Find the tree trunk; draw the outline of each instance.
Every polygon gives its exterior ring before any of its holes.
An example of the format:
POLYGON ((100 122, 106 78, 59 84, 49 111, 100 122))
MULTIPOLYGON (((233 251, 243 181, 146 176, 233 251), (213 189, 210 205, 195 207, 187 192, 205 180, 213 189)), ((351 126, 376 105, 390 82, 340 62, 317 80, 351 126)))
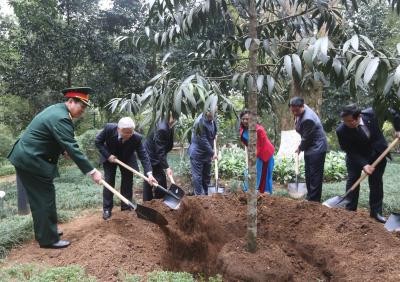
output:
POLYGON ((248 209, 247 222, 247 249, 251 252, 255 252, 257 248, 257 193, 255 188, 256 186, 256 146, 257 138, 256 131, 257 109, 257 89, 256 85, 257 61, 258 43, 254 40, 257 39, 257 28, 258 20, 257 22, 256 4, 255 0, 249 0, 249 38, 252 38, 249 53, 249 62, 248 66, 250 75, 248 79, 248 89, 249 93, 248 97, 249 109, 253 112, 250 114, 249 135, 248 149, 249 157, 249 186, 247 196, 247 205, 248 209))
MULTIPOLYGON (((289 99, 294 96, 299 96, 304 98, 306 104, 309 106, 320 116, 320 112, 322 104, 322 97, 323 89, 322 84, 318 81, 312 81, 305 89, 301 89, 300 86, 293 82, 290 87, 290 95, 289 99)), ((288 100, 281 104, 276 105, 276 109, 277 109, 276 113, 279 121, 280 121, 280 131, 290 130, 294 129, 294 119, 288 107, 289 100, 288 100)))

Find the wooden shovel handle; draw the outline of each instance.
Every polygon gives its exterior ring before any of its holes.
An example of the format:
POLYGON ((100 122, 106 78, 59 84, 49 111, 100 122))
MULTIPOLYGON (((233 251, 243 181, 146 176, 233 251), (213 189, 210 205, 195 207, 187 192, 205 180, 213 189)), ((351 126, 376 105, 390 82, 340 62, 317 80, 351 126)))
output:
POLYGON ((149 181, 148 177, 147 177, 141 173, 137 171, 131 167, 124 163, 118 159, 115 159, 115 162, 118 164, 122 166, 136 175, 142 178, 146 181, 149 182, 149 181))
POLYGON ((170 180, 172 184, 176 184, 176 183, 172 175, 167 175, 170 180))
POLYGON ((294 170, 295 168, 295 174, 296 176, 299 175, 299 154, 295 152, 294 161, 295 159, 295 165, 294 170))
POLYGON ((131 202, 123 196, 114 188, 104 180, 103 179, 98 183, 104 186, 114 194, 122 201, 129 206, 135 209, 136 211, 137 205, 131 202))
MULTIPOLYGON (((214 159, 215 177, 217 183, 219 178, 218 175, 218 157, 214 159)), ((217 150, 216 137, 214 140, 214 154, 217 154, 217 150)))
MULTIPOLYGON (((389 145, 385 150, 371 165, 374 168, 382 161, 394 146, 398 143, 399 139, 397 136, 389 145)), ((345 194, 344 197, 348 195, 351 192, 356 189, 356 187, 369 175, 363 172, 361 176, 359 178, 351 187, 345 194)))
MULTIPOLYGON (((149 181, 148 177, 147 177, 121 161, 119 159, 115 159, 115 162, 120 165, 122 166, 136 175, 144 179, 145 181, 149 182, 149 181)), ((175 199, 180 200, 180 198, 176 196, 176 195, 169 191, 165 188, 158 184, 155 185, 158 187, 166 193, 170 195, 175 198, 175 199)))

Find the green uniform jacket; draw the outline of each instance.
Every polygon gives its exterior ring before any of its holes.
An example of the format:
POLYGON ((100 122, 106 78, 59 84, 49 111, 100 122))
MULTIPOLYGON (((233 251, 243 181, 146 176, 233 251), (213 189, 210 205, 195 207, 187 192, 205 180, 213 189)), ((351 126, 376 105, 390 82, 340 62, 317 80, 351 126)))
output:
POLYGON ((88 173, 94 168, 83 153, 79 149, 77 142, 74 137, 74 126, 68 110, 64 103, 59 103, 46 108, 33 119, 19 140, 18 139, 8 156, 9 161, 16 167, 33 174, 48 178, 54 178, 59 176, 57 165, 60 154, 66 151, 84 174, 88 173))

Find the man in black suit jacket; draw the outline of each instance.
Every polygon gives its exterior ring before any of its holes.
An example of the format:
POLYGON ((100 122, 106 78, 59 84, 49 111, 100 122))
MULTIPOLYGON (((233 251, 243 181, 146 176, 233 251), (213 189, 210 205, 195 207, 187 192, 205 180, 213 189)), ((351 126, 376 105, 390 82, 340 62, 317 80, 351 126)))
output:
MULTIPOLYGON (((360 176, 362 171, 369 175, 369 182, 370 194, 369 198, 370 210, 370 216, 374 218, 378 221, 383 223, 387 220, 382 216, 383 190, 383 180, 382 180, 386 165, 386 159, 383 159, 374 169, 370 164, 377 159, 382 152, 387 148, 387 143, 381 130, 372 108, 368 108, 361 111, 354 103, 344 107, 341 113, 342 122, 336 130, 336 132, 341 149, 346 152, 346 163, 348 174, 346 186, 347 191, 360 176)), ((345 208, 353 211, 357 209, 359 193, 359 187, 348 195, 350 202, 345 208)), ((400 119, 396 113, 393 123, 397 136, 400 129, 400 119)))
MULTIPOLYGON (((135 125, 133 121, 130 117, 124 117, 119 120, 118 124, 112 123, 106 124, 103 130, 96 136, 95 143, 101 155, 100 160, 103 165, 106 182, 113 186, 115 185, 115 180, 117 164, 114 163, 116 158, 137 170, 139 169, 135 153, 137 154, 148 177, 151 185, 157 182, 152 175, 150 160, 142 143, 142 136, 134 131, 135 125)), ((128 170, 120 166, 121 178, 121 194, 131 202, 133 194, 132 188, 133 184, 133 174, 128 170)), ((103 188, 103 220, 111 218, 111 211, 113 207, 113 194, 108 189, 103 188)), ((121 210, 128 210, 129 208, 125 203, 121 202, 121 210)))
POLYGON ((321 198, 324 169, 325 158, 327 150, 327 139, 321 121, 316 113, 304 103, 304 99, 300 97, 294 97, 290 100, 289 105, 290 109, 295 117, 295 129, 301 136, 301 141, 296 151, 297 154, 304 150, 305 174, 307 190, 306 200, 320 202, 321 198))
MULTIPOLYGON (((149 156, 152 168, 153 175, 157 181, 162 187, 166 188, 167 184, 166 175, 172 176, 173 172, 168 163, 167 158, 167 154, 173 149, 174 135, 174 127, 176 120, 171 114, 170 117, 159 122, 153 130, 151 131, 146 139, 144 146, 149 156), (166 170, 166 173, 163 171, 166 170)), ((151 201, 153 198, 158 199, 163 198, 165 194, 161 189, 157 188, 154 190, 154 194, 151 186, 146 182, 144 182, 143 193, 143 201, 151 201)))

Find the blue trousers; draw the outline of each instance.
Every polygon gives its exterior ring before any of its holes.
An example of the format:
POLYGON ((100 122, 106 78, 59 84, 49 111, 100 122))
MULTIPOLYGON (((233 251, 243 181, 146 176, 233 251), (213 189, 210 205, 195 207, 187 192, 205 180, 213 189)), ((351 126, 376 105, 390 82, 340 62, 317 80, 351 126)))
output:
POLYGON ((192 182, 194 189, 194 194, 197 195, 208 195, 208 185, 210 184, 211 176, 211 160, 207 161, 194 159, 195 158, 190 158, 191 169, 192 177, 192 182))

